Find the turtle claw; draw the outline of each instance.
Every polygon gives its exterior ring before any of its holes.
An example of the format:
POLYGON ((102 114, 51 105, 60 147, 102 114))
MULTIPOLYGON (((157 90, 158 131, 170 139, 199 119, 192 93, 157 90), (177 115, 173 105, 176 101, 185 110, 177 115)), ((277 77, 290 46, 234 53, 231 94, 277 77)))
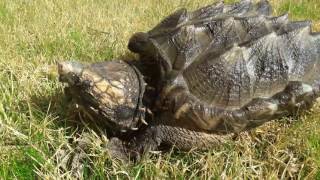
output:
POLYGON ((143 124, 147 125, 149 124, 145 121, 146 120, 142 118, 140 119, 143 124))

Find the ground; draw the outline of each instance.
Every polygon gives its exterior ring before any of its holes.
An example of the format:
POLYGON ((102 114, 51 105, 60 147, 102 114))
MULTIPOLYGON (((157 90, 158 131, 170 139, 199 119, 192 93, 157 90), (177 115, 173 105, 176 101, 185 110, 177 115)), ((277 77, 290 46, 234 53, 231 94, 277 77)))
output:
MULTIPOLYGON (((0 179, 32 179, 36 177, 49 179, 62 178, 68 179, 74 176, 74 172, 63 169, 63 159, 57 159, 56 154, 67 147, 69 151, 74 149, 67 145, 79 130, 70 124, 74 120, 66 110, 68 105, 64 97, 61 84, 58 83, 55 65, 57 61, 74 59, 86 62, 92 62, 124 57, 134 59, 134 55, 129 53, 126 47, 129 36, 138 31, 147 31, 155 25, 164 17, 180 7, 186 7, 191 10, 211 3, 214 0, 200 0, 196 1, 186 0, 143 0, 68 0, 64 1, 44 0, 1 0, 0 5, 0 150, 0 179)), ((293 177, 295 178, 320 179, 320 109, 316 105, 312 110, 298 117, 274 121, 248 133, 244 133, 236 139, 211 150, 202 152, 196 150, 189 152, 180 152, 176 150, 164 154, 154 153, 137 164, 124 164, 113 161, 109 158, 108 153, 103 146, 108 140, 103 136, 92 131, 88 128, 83 128, 91 143, 84 166, 81 176, 85 178, 135 178, 139 179, 152 177, 181 179, 185 178, 212 179, 255 178, 272 179, 293 177)), ((289 12, 290 17, 297 20, 308 19, 313 20, 314 30, 320 30, 320 0, 271 0, 274 7, 274 15, 289 12)))

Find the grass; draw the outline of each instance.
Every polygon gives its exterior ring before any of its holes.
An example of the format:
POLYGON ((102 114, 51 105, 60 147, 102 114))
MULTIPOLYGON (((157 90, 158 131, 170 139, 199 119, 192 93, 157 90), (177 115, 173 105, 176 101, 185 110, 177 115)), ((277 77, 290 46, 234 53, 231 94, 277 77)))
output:
MULTIPOLYGON (((48 179, 60 178, 65 179, 73 178, 73 171, 64 171, 64 159, 57 159, 55 155, 64 149, 75 150, 68 145, 76 130, 75 126, 70 126, 68 122, 73 121, 66 110, 67 106, 63 97, 62 88, 57 79, 55 63, 60 60, 69 59, 91 62, 116 58, 126 55, 133 57, 126 48, 127 42, 131 34, 138 31, 146 31, 154 26, 164 17, 180 7, 186 7, 192 9, 209 4, 212 0, 186 1, 161 0, 157 1, 121 0, 116 1, 94 0, 70 0, 66 1, 40 0, 29 1, 23 0, 2 0, 0 6, 0 179, 32 179, 38 177, 48 179)), ((96 179, 114 178, 137 179, 167 178, 182 179, 206 179, 261 178, 265 179, 294 178, 320 179, 320 109, 317 105, 312 111, 294 120, 282 120, 269 123, 249 133, 244 133, 236 140, 215 149, 204 152, 195 151, 189 152, 180 152, 176 150, 166 154, 154 154, 144 159, 140 163, 127 165, 111 161, 103 145, 107 140, 102 136, 96 134, 88 129, 83 130, 91 142, 87 155, 87 161, 83 163, 84 167, 82 177, 96 179)), ((320 0, 272 0, 275 14, 280 14, 288 11, 292 19, 313 19, 314 30, 320 30, 320 0)))

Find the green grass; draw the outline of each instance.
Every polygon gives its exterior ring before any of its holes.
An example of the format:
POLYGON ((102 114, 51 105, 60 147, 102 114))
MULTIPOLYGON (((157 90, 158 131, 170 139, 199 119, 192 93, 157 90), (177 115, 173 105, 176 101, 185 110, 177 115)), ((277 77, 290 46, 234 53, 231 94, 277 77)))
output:
MULTIPOLYGON (((62 88, 57 79, 55 63, 60 60, 73 59, 88 62, 99 61, 126 56, 135 57, 126 50, 127 41, 132 33, 139 31, 146 31, 154 26, 164 17, 180 7, 186 7, 192 9, 209 4, 212 0, 188 1, 161 0, 157 1, 151 0, 142 1, 138 0, 94 0, 70 0, 66 1, 40 0, 29 1, 23 0, 2 0, 0 6, 0 179, 31 179, 38 177, 49 179, 60 178, 72 178, 72 172, 63 170, 63 160, 56 158, 55 154, 66 148, 76 128, 68 123, 74 119, 66 112, 67 106, 63 97, 62 88)), ((88 158, 84 165, 83 177, 100 179, 111 178, 134 178, 141 179, 153 177, 183 179, 257 178, 272 179, 293 177, 297 178, 320 179, 320 107, 315 107, 312 112, 293 121, 283 120, 269 123, 249 133, 244 133, 236 140, 206 152, 179 152, 175 150, 165 154, 154 154, 144 159, 140 163, 128 165, 115 162, 109 159, 108 154, 103 146, 107 140, 103 136, 99 136, 87 129, 88 134, 91 144, 87 154, 88 158)), ((275 15, 289 11, 290 17, 294 19, 309 19, 313 20, 315 30, 320 30, 320 0, 272 0, 275 15)), ((73 151, 73 146, 68 148, 73 151)))

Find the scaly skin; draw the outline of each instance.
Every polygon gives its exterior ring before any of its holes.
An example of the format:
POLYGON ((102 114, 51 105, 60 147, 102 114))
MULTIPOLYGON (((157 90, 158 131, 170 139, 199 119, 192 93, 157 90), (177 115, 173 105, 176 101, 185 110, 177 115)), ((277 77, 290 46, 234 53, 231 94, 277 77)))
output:
POLYGON ((117 152, 111 151, 114 155, 125 154, 135 157, 150 150, 154 150, 163 144, 174 146, 183 150, 210 148, 215 146, 236 133, 252 129, 274 119, 294 114, 310 108, 319 95, 320 35, 311 32, 310 21, 289 22, 287 15, 276 17, 269 17, 271 8, 266 1, 261 1, 259 5, 252 6, 248 1, 243 1, 236 5, 225 7, 221 4, 209 6, 197 11, 189 13, 183 9, 174 13, 149 32, 136 34, 130 39, 129 49, 140 54, 141 61, 147 66, 141 72, 153 78, 148 83, 155 88, 158 95, 153 106, 155 118, 146 129, 141 130, 136 136, 129 140, 123 141, 116 139, 111 140, 110 148, 118 146, 117 152))

